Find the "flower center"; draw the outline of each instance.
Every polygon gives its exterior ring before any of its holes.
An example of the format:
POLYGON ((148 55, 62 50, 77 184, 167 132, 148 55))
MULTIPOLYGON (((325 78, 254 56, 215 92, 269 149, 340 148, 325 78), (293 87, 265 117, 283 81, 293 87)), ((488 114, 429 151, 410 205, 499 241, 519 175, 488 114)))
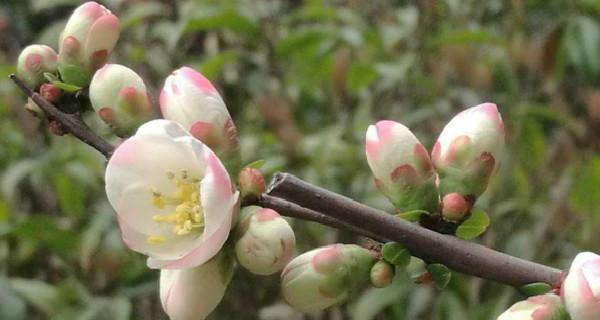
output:
MULTIPOLYGON (((200 197, 200 189, 199 180, 188 176, 187 172, 183 171, 180 176, 176 176, 172 171, 167 173, 168 178, 175 183, 176 191, 174 195, 170 196, 165 195, 155 190, 152 190, 152 205, 157 208, 162 209, 168 205, 175 209, 167 214, 159 214, 152 217, 152 221, 173 225, 172 229, 172 233, 176 235, 187 235, 193 232, 201 232, 204 227, 204 220, 200 197)), ((152 235, 147 237, 147 242, 151 244, 160 244, 166 240, 164 236, 158 235, 152 235)))

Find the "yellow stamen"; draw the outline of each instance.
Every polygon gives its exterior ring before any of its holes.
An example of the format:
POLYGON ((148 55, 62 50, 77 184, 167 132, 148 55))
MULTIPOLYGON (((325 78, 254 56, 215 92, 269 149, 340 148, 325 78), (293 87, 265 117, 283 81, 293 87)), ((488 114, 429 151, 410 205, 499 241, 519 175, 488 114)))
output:
POLYGON ((163 243, 166 240, 165 237, 156 235, 152 236, 148 236, 146 240, 148 242, 146 243, 152 244, 154 245, 163 243))
MULTIPOLYGON (((182 171, 180 177, 171 172, 167 172, 167 178, 174 181, 177 191, 171 196, 166 196, 156 191, 152 191, 152 205, 162 210, 167 205, 172 206, 172 211, 165 214, 160 214, 152 216, 153 221, 159 223, 167 223, 173 225, 172 233, 176 235, 187 235, 193 232, 201 232, 204 227, 202 208, 199 193, 199 180, 190 177, 186 171, 182 171)), ((151 236, 147 238, 147 242, 151 244, 158 244, 166 240, 163 236, 151 236)))

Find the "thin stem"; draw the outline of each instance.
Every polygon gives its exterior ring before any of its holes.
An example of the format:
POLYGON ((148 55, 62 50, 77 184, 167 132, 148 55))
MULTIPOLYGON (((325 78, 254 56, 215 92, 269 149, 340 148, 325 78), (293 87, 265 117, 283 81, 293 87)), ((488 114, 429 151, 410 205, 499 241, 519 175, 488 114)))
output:
POLYGON ((11 74, 9 77, 17 86, 24 93, 30 98, 50 117, 61 123, 65 130, 83 142, 94 148, 104 155, 108 160, 114 151, 114 147, 110 144, 93 132, 89 126, 84 122, 79 114, 72 114, 66 113, 58 109, 50 102, 37 93, 32 90, 24 84, 22 80, 18 78, 15 74, 11 74))
POLYGON ((411 254, 430 263, 441 263, 456 271, 513 286, 517 287, 536 282, 544 282, 556 287, 560 284, 562 275, 561 270, 518 258, 496 251, 475 243, 462 240, 453 236, 437 233, 393 216, 388 213, 366 206, 346 197, 308 183, 288 173, 277 173, 267 194, 296 204, 307 209, 322 213, 328 217, 337 219, 383 238, 398 242, 411 252, 411 254))
POLYGON ((357 227, 346 222, 312 210, 304 208, 296 204, 287 201, 283 199, 263 194, 259 200, 259 205, 272 209, 285 216, 315 222, 335 228, 349 231, 362 236, 367 237, 380 242, 385 242, 389 240, 382 236, 357 227))

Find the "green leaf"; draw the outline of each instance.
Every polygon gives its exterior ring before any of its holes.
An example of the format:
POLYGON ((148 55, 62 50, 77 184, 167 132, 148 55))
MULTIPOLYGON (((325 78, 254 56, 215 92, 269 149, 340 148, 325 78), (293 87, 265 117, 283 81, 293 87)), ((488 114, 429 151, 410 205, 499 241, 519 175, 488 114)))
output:
POLYGON ((291 33, 279 41, 276 46, 276 51, 278 55, 283 56, 289 56, 295 53, 304 51, 319 44, 328 39, 328 35, 321 30, 304 30, 293 33, 291 33))
POLYGON ((56 287, 37 280, 24 279, 18 278, 13 278, 9 280, 11 286, 16 293, 37 309, 47 315, 51 315, 57 313, 63 303, 60 294, 60 292, 56 287))
POLYGON ((400 244, 396 242, 388 242, 383 245, 381 252, 383 259, 392 264, 403 267, 409 264, 411 257, 410 252, 406 249, 400 244))
POLYGON ((472 239, 482 234, 486 230, 490 223, 490 220, 487 214, 483 211, 476 209, 471 212, 471 216, 458 227, 456 231, 456 236, 463 239, 467 240, 472 239))
POLYGON ((58 174, 54 179, 54 186, 56 191, 60 209, 66 214, 70 216, 78 216, 82 214, 84 210, 84 189, 76 185, 73 180, 64 174, 58 174))
POLYGON ((426 268, 430 274, 433 281, 438 289, 443 289, 447 286, 450 281, 451 277, 451 273, 449 269, 445 265, 441 264, 429 264, 426 268))
POLYGON ((347 77, 346 84, 351 91, 355 92, 362 88, 366 87, 376 80, 378 75, 373 65, 366 63, 353 63, 349 68, 347 77))
POLYGON ((59 78, 53 73, 48 72, 44 72, 43 75, 47 81, 51 82, 55 81, 59 81, 59 78))
POLYGON ((260 159, 252 162, 246 165, 245 167, 249 168, 258 169, 262 168, 263 164, 264 166, 265 161, 264 159, 260 159))
POLYGON ((412 222, 418 221, 423 214, 429 214, 429 212, 425 210, 409 210, 411 211, 402 212, 395 214, 395 216, 412 222))
MULTIPOLYGON (((90 81, 90 75, 80 66, 72 64, 63 63, 59 63, 58 67, 61 78, 63 80, 64 84, 68 84, 70 86, 58 87, 66 91, 75 87, 83 87, 88 85, 90 81)), ((59 86, 60 82, 52 84, 59 86)))
POLYGON ((531 283, 523 286, 519 288, 520 292, 527 296, 532 296, 541 295, 546 293, 550 291, 552 288, 549 284, 542 282, 537 282, 535 283, 531 283))
POLYGON ((14 291, 10 286, 6 278, 0 277, 0 297, 2 297, 0 300, 0 319, 9 320, 25 320, 27 315, 26 310, 26 304, 21 298, 16 295, 14 291))
POLYGON ((590 217, 595 214, 598 215, 598 209, 600 206, 600 182, 600 157, 596 156, 580 166, 577 170, 574 181, 570 194, 570 201, 574 208, 582 212, 587 212, 590 217))
POLYGON ((221 28, 228 29, 232 31, 253 35, 257 33, 258 29, 256 22, 240 14, 231 8, 216 11, 212 10, 208 10, 206 15, 191 18, 185 25, 183 29, 184 34, 201 31, 208 29, 221 28))
POLYGON ((82 89, 81 87, 69 84, 59 81, 51 81, 52 84, 58 88, 68 93, 75 93, 81 90, 82 89))
POLYGON ((234 51, 230 50, 228 51, 221 52, 213 56, 207 58, 201 62, 198 68, 200 72, 204 75, 209 79, 215 79, 219 73, 227 63, 237 61, 240 55, 234 51))
POLYGON ((44 216, 38 216, 34 217, 31 217, 11 231, 20 241, 29 241, 39 246, 49 249, 53 252, 63 257, 69 257, 73 255, 79 243, 78 236, 70 230, 59 227, 59 226, 54 220, 44 216))

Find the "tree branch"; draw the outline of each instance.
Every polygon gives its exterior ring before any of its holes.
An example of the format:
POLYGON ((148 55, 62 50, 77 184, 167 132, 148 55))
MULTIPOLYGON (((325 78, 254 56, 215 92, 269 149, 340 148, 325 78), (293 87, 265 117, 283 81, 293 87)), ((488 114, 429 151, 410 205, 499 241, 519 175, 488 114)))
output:
MULTIPOLYGON (((441 263, 456 271, 517 287, 536 282, 548 283, 554 287, 560 285, 562 274, 560 270, 511 256, 452 236, 440 234, 395 217, 385 212, 363 205, 351 199, 305 182, 288 173, 277 173, 269 189, 258 201, 261 206, 277 210, 282 215, 316 222, 339 229, 345 229, 381 242, 392 241, 399 242, 415 256, 429 263, 441 263)), ((114 147, 93 132, 78 114, 65 113, 28 87, 15 75, 11 73, 10 77, 23 93, 33 100, 47 115, 62 124, 65 130, 80 140, 99 151, 108 159, 114 151, 114 147)))
POLYGON ((287 201, 283 199, 263 194, 259 200, 260 205, 274 210, 284 216, 305 220, 316 222, 333 228, 346 230, 362 236, 367 237, 380 242, 387 242, 389 240, 379 235, 357 227, 346 222, 318 212, 308 209, 287 201))
POLYGON ((79 114, 72 114, 66 113, 58 109, 51 103, 25 85, 22 80, 18 78, 15 74, 11 74, 9 77, 17 86, 24 93, 30 98, 50 117, 61 123, 66 131, 85 143, 94 148, 104 155, 108 160, 114 151, 114 147, 96 134, 95 134, 83 120, 79 114))
MULTIPOLYGON (((386 212, 366 206, 346 197, 308 183, 288 173, 277 173, 267 193, 268 196, 278 197, 286 201, 316 212, 320 212, 327 217, 336 219, 365 231, 361 234, 369 233, 377 235, 381 238, 399 242, 415 256, 424 260, 429 263, 441 263, 456 271, 513 286, 517 287, 536 282, 543 282, 555 287, 560 285, 562 274, 561 270, 518 258, 496 251, 475 243, 466 241, 452 236, 440 234, 395 217, 386 212)), ((270 206, 273 202, 260 202, 264 206, 270 206)), ((279 208, 282 212, 285 216, 285 208, 279 208)))

